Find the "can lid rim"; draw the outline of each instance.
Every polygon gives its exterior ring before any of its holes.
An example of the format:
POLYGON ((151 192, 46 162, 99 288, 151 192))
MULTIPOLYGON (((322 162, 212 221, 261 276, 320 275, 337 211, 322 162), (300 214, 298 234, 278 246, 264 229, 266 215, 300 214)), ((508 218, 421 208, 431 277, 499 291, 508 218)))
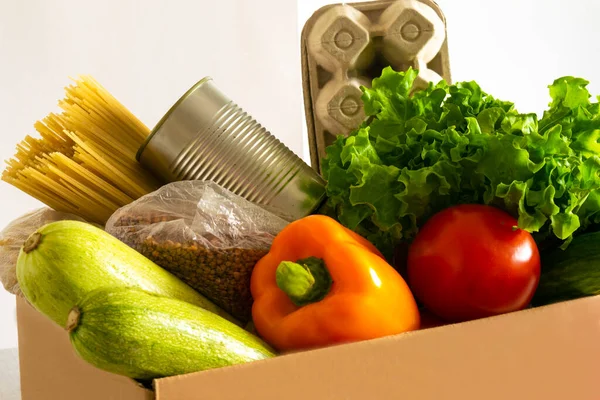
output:
POLYGON ((140 163, 142 154, 146 148, 149 143, 155 135, 162 127, 166 121, 179 105, 185 101, 192 93, 205 83, 212 80, 211 76, 206 76, 199 81, 195 84, 178 99, 169 109, 159 121, 152 130, 148 136, 144 141, 138 150, 136 154, 136 160, 140 163))

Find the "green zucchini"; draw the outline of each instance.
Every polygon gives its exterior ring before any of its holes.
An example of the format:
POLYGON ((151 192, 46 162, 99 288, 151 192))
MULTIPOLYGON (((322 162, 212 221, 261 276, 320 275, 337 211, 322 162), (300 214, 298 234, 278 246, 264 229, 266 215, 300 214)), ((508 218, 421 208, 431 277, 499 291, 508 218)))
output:
POLYGON ((139 380, 145 380, 178 375, 250 362, 276 356, 273 350, 259 338, 215 314, 185 302, 152 294, 133 288, 99 289, 92 292, 70 311, 66 328, 76 352, 82 359, 100 369, 139 380))
POLYGON ((600 294, 600 232, 593 232, 574 237, 566 249, 556 248, 542 255, 542 269, 539 284, 531 305, 538 306, 600 294))
POLYGON ((28 238, 21 249, 17 263, 17 278, 24 296, 35 308, 64 328, 69 310, 89 292, 97 288, 122 286, 135 287, 154 293, 188 302, 204 308, 235 322, 227 313, 173 275, 103 230, 79 221, 61 221, 48 224, 40 228, 28 238))

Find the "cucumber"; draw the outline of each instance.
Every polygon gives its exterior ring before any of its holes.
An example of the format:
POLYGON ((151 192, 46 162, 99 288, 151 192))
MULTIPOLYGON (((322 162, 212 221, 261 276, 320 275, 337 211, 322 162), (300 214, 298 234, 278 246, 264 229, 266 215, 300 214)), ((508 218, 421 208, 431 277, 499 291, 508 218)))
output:
POLYGON ((122 286, 137 287, 146 291, 188 302, 208 310, 236 322, 231 316, 170 273, 103 230, 79 221, 61 221, 50 223, 40 228, 27 239, 22 248, 17 261, 17 280, 26 299, 40 312, 64 328, 70 309, 90 291, 103 287, 117 287, 122 286))
POLYGON ((139 380, 148 380, 240 364, 275 357, 274 351, 260 339, 234 324, 210 312, 185 302, 148 293, 138 289, 130 288, 105 289, 94 290, 70 311, 67 326, 72 345, 79 357, 100 369, 139 380))
POLYGON ((542 255, 542 269, 539 284, 531 305, 538 306, 600 294, 600 232, 593 232, 574 237, 571 242, 565 250, 558 248, 552 250, 542 255))

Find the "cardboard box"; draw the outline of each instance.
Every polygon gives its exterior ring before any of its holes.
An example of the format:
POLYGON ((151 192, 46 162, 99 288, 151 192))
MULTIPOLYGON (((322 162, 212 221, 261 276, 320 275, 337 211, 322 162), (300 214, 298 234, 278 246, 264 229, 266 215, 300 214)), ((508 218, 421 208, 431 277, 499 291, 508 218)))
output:
POLYGON ((597 368, 600 357, 600 296, 597 296, 465 323, 427 329, 385 338, 287 355, 248 364, 157 380, 154 392, 141 387, 131 380, 96 369, 78 358, 71 347, 66 333, 32 308, 24 299, 17 298, 22 396, 23 400, 227 400, 253 399, 268 400, 378 400, 399 399, 422 400, 458 399, 465 400, 522 400, 551 399, 595 400, 600 398, 600 374, 597 368))

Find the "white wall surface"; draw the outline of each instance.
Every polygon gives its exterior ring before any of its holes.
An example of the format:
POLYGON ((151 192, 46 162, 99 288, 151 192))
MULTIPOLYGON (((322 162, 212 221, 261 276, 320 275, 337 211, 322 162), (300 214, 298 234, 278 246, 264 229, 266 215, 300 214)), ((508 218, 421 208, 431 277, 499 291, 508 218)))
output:
MULTIPOLYGON (((0 137, 0 158, 5 159, 13 154, 14 146, 25 134, 33 132, 32 123, 48 113, 62 95, 69 76, 81 73, 92 74, 148 125, 152 126, 175 100, 193 83, 205 75, 211 75, 222 89, 295 151, 308 160, 301 100, 299 34, 303 24, 317 8, 335 1, 311 0, 236 0, 216 1, 114 0, 98 2, 79 2, 72 0, 2 0, 0 4, 0 117, 4 124, 0 137)), ((520 110, 540 113, 548 102, 547 85, 561 75, 576 75, 589 79, 592 92, 600 94, 600 25, 596 21, 600 11, 600 3, 595 0, 545 0, 505 0, 501 2, 474 0, 438 0, 447 18, 453 80, 475 80, 487 91, 498 97, 514 101, 520 110)), ((1 183, 0 226, 40 204, 6 184, 1 183)), ((0 348, 16 346, 13 297, 0 290, 0 348)))

